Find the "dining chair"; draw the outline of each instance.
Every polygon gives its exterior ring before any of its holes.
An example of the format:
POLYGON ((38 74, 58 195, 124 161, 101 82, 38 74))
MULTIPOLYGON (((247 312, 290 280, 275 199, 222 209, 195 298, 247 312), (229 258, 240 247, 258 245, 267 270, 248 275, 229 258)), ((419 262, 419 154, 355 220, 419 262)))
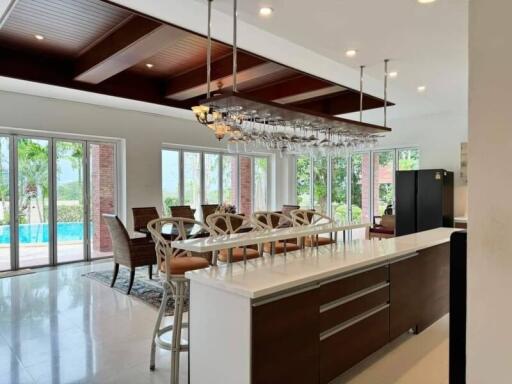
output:
POLYGON ((195 220, 195 212, 196 210, 191 208, 189 205, 183 205, 181 206, 170 206, 171 216, 177 218, 185 218, 193 220, 195 220))
POLYGON ((171 384, 179 383, 179 366, 180 352, 188 350, 188 345, 181 342, 181 332, 183 327, 188 327, 188 323, 183 323, 183 317, 185 301, 188 297, 188 281, 184 276, 186 272, 208 267, 209 263, 207 259, 192 252, 177 249, 172 247, 172 243, 165 238, 162 234, 163 227, 176 227, 177 235, 173 241, 187 240, 187 226, 198 226, 203 230, 212 233, 208 227, 201 223, 191 219, 183 218, 159 218, 149 222, 147 226, 154 242, 154 250, 156 250, 157 263, 161 272, 160 276, 164 292, 153 333, 150 360, 150 369, 155 370, 155 361, 156 345, 171 352, 171 384), (163 326, 162 322, 170 299, 174 301, 174 310, 173 321, 171 325, 163 326), (172 332, 170 341, 164 340, 163 335, 172 332))
POLYGON ((152 267, 156 260, 154 244, 147 238, 135 238, 131 239, 124 225, 116 215, 108 214, 103 214, 102 216, 108 228, 112 241, 114 268, 113 277, 111 283, 111 288, 115 284, 118 274, 120 265, 127 266, 130 270, 130 276, 129 285, 127 291, 127 295, 129 295, 133 285, 135 274, 135 268, 143 266, 148 266, 149 278, 152 279, 152 267))
MULTIPOLYGON (((334 222, 332 218, 315 210, 296 209, 298 210, 293 210, 290 214, 296 225, 304 226, 305 225, 316 225, 329 224, 334 222)), ((335 231, 333 240, 333 233, 330 233, 328 238, 326 237, 317 235, 307 236, 304 239, 304 245, 307 247, 312 247, 322 245, 327 245, 336 243, 337 239, 337 234, 335 231)))
POLYGON ((133 207, 132 209, 134 224, 134 231, 136 232, 143 233, 147 234, 148 232, 147 225, 149 221, 159 218, 159 214, 156 207, 133 207))
POLYGON ((300 209, 300 206, 298 205, 288 205, 284 204, 281 209, 281 213, 286 216, 291 217, 291 212, 294 210, 300 209))
POLYGON ((217 204, 203 204, 202 206, 201 204, 202 213, 203 223, 206 223, 206 220, 209 215, 216 213, 219 207, 219 205, 217 204))
MULTIPOLYGON (((292 218, 278 212, 268 211, 260 211, 252 213, 252 220, 264 229, 277 229, 282 228, 282 229, 294 227, 295 224, 292 218)), ((263 251, 272 255, 284 253, 291 251, 301 250, 300 239, 296 238, 266 243, 263 244, 263 251)))
MULTIPOLYGON (((248 232, 253 232, 261 230, 261 227, 253 223, 250 217, 235 214, 225 213, 216 213, 207 217, 207 223, 209 227, 217 236, 248 232)), ((258 245, 250 246, 238 247, 227 249, 223 249, 213 254, 213 264, 216 265, 217 260, 228 263, 257 258, 261 256, 261 250, 258 245)))

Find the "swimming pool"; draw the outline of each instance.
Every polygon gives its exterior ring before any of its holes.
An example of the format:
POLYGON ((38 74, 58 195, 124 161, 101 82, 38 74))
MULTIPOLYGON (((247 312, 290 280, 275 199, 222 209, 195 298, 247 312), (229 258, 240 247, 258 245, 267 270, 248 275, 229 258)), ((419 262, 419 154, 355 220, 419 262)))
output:
MULTIPOLYGON (((46 243, 49 241, 48 223, 41 224, 19 224, 19 236, 21 244, 46 243)), ((61 223, 57 223, 57 237, 59 241, 82 241, 84 237, 84 226, 82 222, 65 222, 61 223)), ((10 225, 0 225, 0 245, 5 245, 10 243, 10 225)))

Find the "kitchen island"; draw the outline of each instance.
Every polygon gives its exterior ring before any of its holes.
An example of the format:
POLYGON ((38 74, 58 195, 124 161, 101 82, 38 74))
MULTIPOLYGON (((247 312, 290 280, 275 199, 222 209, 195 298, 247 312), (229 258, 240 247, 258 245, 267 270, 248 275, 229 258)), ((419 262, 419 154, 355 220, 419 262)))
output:
POLYGON ((419 333, 448 312, 449 302, 449 243, 453 228, 439 228, 419 233, 380 241, 364 240, 312 248, 289 253, 285 256, 264 257, 246 262, 189 272, 185 276, 191 280, 190 298, 190 383, 254 384, 265 383, 327 383, 408 330, 419 333))

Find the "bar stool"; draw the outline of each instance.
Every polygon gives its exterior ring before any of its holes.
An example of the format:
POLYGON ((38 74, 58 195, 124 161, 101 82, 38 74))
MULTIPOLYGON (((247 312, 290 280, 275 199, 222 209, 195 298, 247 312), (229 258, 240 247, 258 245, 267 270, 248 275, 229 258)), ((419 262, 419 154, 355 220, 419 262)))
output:
MULTIPOLYGON (((261 227, 253 222, 250 218, 241 215, 226 213, 217 213, 208 216, 206 220, 211 231, 220 236, 241 233, 260 231, 261 227)), ((212 265, 216 265, 218 260, 228 263, 257 258, 263 254, 260 246, 250 246, 237 247, 228 249, 223 249, 218 252, 214 252, 212 265)))
MULTIPOLYGON (((264 229, 288 229, 297 226, 294 221, 288 216, 279 212, 267 211, 260 211, 252 213, 252 220, 264 229)), ((300 238, 295 239, 287 239, 263 244, 263 251, 272 255, 283 253, 285 256, 288 251, 295 251, 302 248, 300 238)))
MULTIPOLYGON (((313 210, 296 209, 298 210, 293 210, 290 214, 295 223, 300 226, 309 225, 317 225, 330 224, 334 222, 332 218, 328 216, 313 210)), ((334 240, 333 237, 333 233, 329 233, 329 238, 316 235, 309 236, 305 237, 304 244, 307 247, 317 247, 321 245, 326 245, 333 244, 337 242, 337 232, 334 232, 334 240)))
POLYGON ((151 348, 150 369, 155 370, 155 361, 156 345, 171 352, 171 384, 177 384, 179 380, 179 359, 181 351, 188 351, 188 344, 181 344, 181 333, 182 327, 188 327, 188 323, 183 323, 184 304, 188 293, 187 285, 188 281, 184 276, 185 272, 208 267, 209 263, 207 259, 200 256, 196 256, 191 252, 172 248, 170 241, 166 240, 162 234, 163 226, 176 226, 178 235, 172 241, 187 239, 187 231, 185 226, 197 225, 209 233, 213 234, 209 229, 201 223, 191 219, 183 218, 161 218, 152 220, 147 225, 155 244, 157 260, 163 287, 164 293, 153 333, 151 348), (162 327, 162 320, 165 314, 168 301, 174 298, 175 306, 173 324, 162 327), (161 336, 172 331, 171 343, 164 341, 161 336))

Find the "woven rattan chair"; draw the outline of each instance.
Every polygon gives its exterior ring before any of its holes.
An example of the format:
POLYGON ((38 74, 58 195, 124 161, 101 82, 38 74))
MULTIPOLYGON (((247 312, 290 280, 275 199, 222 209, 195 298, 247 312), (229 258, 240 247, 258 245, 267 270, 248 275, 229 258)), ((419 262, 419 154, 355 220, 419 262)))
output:
MULTIPOLYGON (((313 210, 298 209, 291 212, 292 219, 295 221, 296 225, 317 225, 328 224, 333 223, 333 218, 313 210)), ((304 240, 304 245, 307 247, 312 247, 322 245, 327 245, 336 243, 337 233, 334 234, 334 240, 331 232, 328 237, 325 237, 317 235, 310 236, 306 236, 304 240)))
POLYGON ((181 206, 170 206, 171 216, 175 218, 185 218, 193 220, 195 220, 195 209, 193 209, 188 205, 185 205, 181 206))
MULTIPOLYGON (((217 235, 226 235, 247 232, 259 231, 262 228, 253 223, 251 219, 245 216, 227 213, 218 213, 208 216, 207 223, 211 230, 217 235)), ((244 247, 239 247, 228 249, 222 249, 218 254, 214 252, 213 262, 214 266, 218 260, 229 263, 232 262, 245 261, 249 259, 253 259, 261 256, 261 252, 258 246, 248 246, 244 247)))
POLYGON ((155 361, 156 345, 171 351, 171 383, 179 383, 179 360, 181 351, 188 351, 188 344, 181 344, 181 329, 189 325, 183 322, 183 317, 185 301, 188 296, 188 280, 184 277, 185 272, 208 267, 209 263, 207 259, 187 251, 172 248, 171 243, 162 234, 163 226, 176 226, 178 234, 172 241, 187 240, 187 233, 186 226, 197 225, 205 231, 211 232, 205 225, 192 219, 180 218, 162 218, 149 221, 148 227, 154 242, 161 277, 164 291, 153 334, 150 359, 150 369, 155 370, 155 361), (162 326, 162 321, 170 299, 174 299, 175 306, 172 325, 162 326), (172 331, 171 342, 162 339, 163 335, 172 331))
MULTIPOLYGON (((289 228, 294 226, 295 224, 292 218, 278 212, 266 211, 259 211, 252 214, 253 221, 263 228, 266 229, 270 229, 289 228)), ((279 241, 270 243, 264 243, 263 248, 264 252, 272 254, 272 255, 284 253, 301 249, 300 243, 299 239, 287 239, 283 241, 279 241)))
POLYGON ((159 218, 159 214, 156 207, 134 207, 132 209, 134 224, 134 232, 144 233, 144 234, 148 233, 147 224, 152 220, 159 218))
POLYGON ((127 294, 130 294, 133 285, 135 274, 135 268, 143 266, 148 266, 149 277, 152 278, 152 266, 156 261, 154 245, 148 238, 140 238, 130 239, 126 228, 116 215, 106 214, 102 214, 103 218, 108 228, 112 241, 114 265, 114 270, 111 287, 113 287, 117 278, 120 264, 130 268, 130 279, 127 294))
POLYGON ((209 215, 216 213, 219 206, 218 204, 207 204, 209 205, 203 204, 205 205, 201 205, 203 222, 204 223, 208 222, 206 220, 209 215))

